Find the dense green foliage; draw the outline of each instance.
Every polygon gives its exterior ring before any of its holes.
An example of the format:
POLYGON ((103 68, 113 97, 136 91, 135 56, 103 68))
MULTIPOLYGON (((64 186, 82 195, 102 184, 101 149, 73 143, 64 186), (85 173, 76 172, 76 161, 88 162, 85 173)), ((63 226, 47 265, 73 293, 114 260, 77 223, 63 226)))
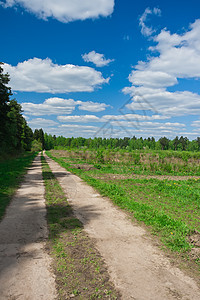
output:
POLYGON ((5 210, 11 199, 11 198, 19 184, 22 178, 25 173, 28 166, 29 166, 36 154, 30 153, 26 153, 26 154, 10 159, 6 159, 6 161, 2 162, 0 162, 0 219, 1 219, 5 212, 5 210))
POLYGON ((26 150, 31 150, 31 144, 33 137, 33 133, 30 127, 28 126, 26 121, 22 115, 22 109, 20 104, 18 104, 16 100, 10 100, 11 93, 11 89, 7 86, 9 82, 9 74, 3 74, 3 69, 0 62, 0 154, 8 153, 16 151, 26 150))
POLYGON ((44 138, 44 147, 46 150, 55 149, 80 149, 84 148, 89 149, 113 149, 117 150, 121 149, 134 150, 142 150, 146 149, 157 150, 164 150, 187 151, 200 151, 200 137, 193 141, 189 141, 187 137, 176 137, 175 139, 171 140, 165 137, 160 138, 157 142, 154 137, 148 138, 137 138, 134 136, 131 138, 127 137, 121 138, 100 138, 102 137, 88 138, 88 139, 80 137, 76 138, 66 138, 62 136, 55 136, 49 135, 45 133, 44 138))

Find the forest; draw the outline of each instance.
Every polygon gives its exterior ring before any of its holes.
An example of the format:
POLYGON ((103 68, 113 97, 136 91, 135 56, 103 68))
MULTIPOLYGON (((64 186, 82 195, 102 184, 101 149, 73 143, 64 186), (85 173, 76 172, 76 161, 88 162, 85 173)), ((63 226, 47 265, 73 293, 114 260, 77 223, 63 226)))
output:
POLYGON ((14 99, 11 100, 10 98, 12 95, 11 88, 7 86, 10 80, 9 75, 3 73, 2 63, 0 63, 0 154, 7 153, 5 154, 23 151, 30 151, 32 146, 33 136, 32 129, 28 126, 26 121, 22 114, 22 108, 20 104, 14 99))

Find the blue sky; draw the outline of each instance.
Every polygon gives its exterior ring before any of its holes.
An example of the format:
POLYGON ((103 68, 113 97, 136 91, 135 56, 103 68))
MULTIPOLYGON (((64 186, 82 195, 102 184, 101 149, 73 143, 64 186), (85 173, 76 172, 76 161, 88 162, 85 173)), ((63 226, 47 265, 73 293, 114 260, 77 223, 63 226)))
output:
POLYGON ((149 137, 153 136, 157 139, 164 135, 171 139, 182 135, 194 140, 200 133, 200 2, 196 0, 187 1, 155 0, 146 1, 114 0, 40 0, 0 0, 0 26, 5 30, 1 31, 0 61, 4 62, 4 70, 10 74, 11 79, 10 84, 15 98, 22 105, 25 117, 31 129, 42 128, 47 133, 69 137, 74 136, 93 137, 97 136, 108 137, 122 137, 126 136, 149 137))

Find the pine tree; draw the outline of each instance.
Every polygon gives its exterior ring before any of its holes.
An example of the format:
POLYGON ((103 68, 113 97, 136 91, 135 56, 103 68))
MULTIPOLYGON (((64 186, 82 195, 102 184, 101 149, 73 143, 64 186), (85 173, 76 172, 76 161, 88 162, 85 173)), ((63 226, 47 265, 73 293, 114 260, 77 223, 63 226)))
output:
POLYGON ((27 124, 22 114, 22 108, 20 104, 14 99, 10 100, 10 96, 12 95, 11 88, 7 86, 9 82, 9 75, 3 73, 3 68, 1 67, 2 63, 0 63, 0 152, 6 152, 8 153, 17 150, 30 150, 31 146, 32 138, 32 130, 27 124))
POLYGON ((7 115, 9 111, 8 103, 10 102, 10 96, 12 95, 11 90, 11 88, 6 85, 9 83, 9 75, 3 73, 3 69, 1 66, 4 63, 0 63, 0 148, 5 148, 7 143, 6 140, 8 136, 7 135, 6 129, 9 121, 8 115, 7 115))

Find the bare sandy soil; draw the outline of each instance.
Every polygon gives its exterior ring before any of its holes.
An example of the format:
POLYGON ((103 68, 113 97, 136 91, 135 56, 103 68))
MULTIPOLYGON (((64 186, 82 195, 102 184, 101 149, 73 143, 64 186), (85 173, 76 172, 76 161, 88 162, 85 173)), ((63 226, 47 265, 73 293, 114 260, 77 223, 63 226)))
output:
POLYGON ((185 180, 194 179, 199 180, 200 178, 199 176, 183 176, 165 175, 143 175, 133 174, 130 176, 131 175, 116 174, 112 174, 106 173, 108 174, 101 174, 101 176, 96 176, 96 178, 111 180, 117 180, 134 179, 150 179, 167 180, 180 181, 180 180, 184 181, 185 180))
POLYGON ((0 299, 21 300, 51 300, 56 299, 57 295, 56 296, 55 280, 50 268, 51 260, 44 249, 45 245, 45 241, 48 236, 46 217, 46 212, 44 196, 44 186, 42 176, 40 157, 38 156, 34 161, 32 166, 29 170, 21 187, 19 188, 7 210, 6 215, 0 224, 0 299))
POLYGON ((148 236, 145 230, 129 220, 126 214, 114 206, 109 200, 101 196, 91 187, 86 184, 78 177, 69 173, 49 158, 45 156, 55 176, 57 177, 71 204, 77 217, 83 222, 85 230, 96 242, 97 247, 105 261, 112 280, 116 287, 122 293, 122 299, 129 300, 129 299, 142 300, 171 300, 175 299, 190 300, 200 300, 200 290, 194 280, 177 268, 172 266, 166 256, 156 247, 148 236))

